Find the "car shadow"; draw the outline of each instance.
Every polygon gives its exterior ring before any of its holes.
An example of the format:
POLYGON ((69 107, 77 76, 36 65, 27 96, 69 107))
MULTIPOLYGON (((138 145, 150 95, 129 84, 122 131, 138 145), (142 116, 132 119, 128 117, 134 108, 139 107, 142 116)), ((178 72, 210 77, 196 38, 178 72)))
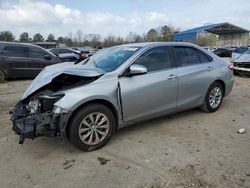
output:
POLYGON ((112 140, 113 141, 115 141, 120 136, 128 135, 132 133, 130 132, 136 132, 147 131, 152 129, 152 125, 155 128, 162 126, 162 124, 166 124, 163 126, 170 126, 173 122, 178 120, 178 118, 187 118, 194 115, 194 113, 197 114, 203 114, 206 112, 202 112, 199 108, 195 108, 193 109, 192 109, 184 111, 161 117, 156 118, 138 123, 133 124, 131 125, 117 130, 115 134, 113 135, 112 140))

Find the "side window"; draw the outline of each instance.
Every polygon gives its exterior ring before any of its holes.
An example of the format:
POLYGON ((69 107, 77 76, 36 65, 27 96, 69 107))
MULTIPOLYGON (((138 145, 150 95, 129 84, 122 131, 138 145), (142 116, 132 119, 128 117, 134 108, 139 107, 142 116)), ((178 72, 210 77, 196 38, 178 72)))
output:
POLYGON ((57 49, 53 49, 49 51, 54 54, 59 54, 59 50, 57 49))
POLYGON ((172 66, 171 60, 170 51, 169 47, 157 47, 147 51, 143 54, 137 59, 135 60, 134 64, 139 64, 145 66, 148 70, 148 72, 152 71, 163 70, 161 69, 171 68, 172 66))
POLYGON ((44 57, 47 53, 40 49, 36 47, 28 47, 28 56, 31 58, 44 58, 44 57))
POLYGON ((212 61, 212 58, 207 55, 206 56, 203 52, 197 51, 199 54, 200 58, 200 62, 203 63, 208 63, 212 61))
POLYGON ((2 51, 1 53, 3 56, 16 57, 22 57, 26 58, 27 56, 27 49, 26 47, 18 46, 5 46, 2 51))
POLYGON ((71 50, 67 49, 62 49, 61 48, 60 53, 73 53, 71 50))
POLYGON ((174 49, 178 65, 178 66, 182 66, 182 67, 196 64, 200 64, 200 59, 199 55, 196 50, 190 47, 185 47, 179 46, 181 47, 177 46, 179 47, 174 47, 174 49))

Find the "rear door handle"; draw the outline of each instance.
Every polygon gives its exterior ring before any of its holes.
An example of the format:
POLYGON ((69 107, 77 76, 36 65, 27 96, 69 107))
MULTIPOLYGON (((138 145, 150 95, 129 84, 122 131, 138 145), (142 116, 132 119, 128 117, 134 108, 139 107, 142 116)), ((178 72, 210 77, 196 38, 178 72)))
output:
POLYGON ((205 70, 207 71, 211 71, 215 69, 213 67, 209 67, 205 70))
POLYGON ((177 78, 177 75, 173 74, 171 74, 168 76, 168 80, 175 79, 177 78))

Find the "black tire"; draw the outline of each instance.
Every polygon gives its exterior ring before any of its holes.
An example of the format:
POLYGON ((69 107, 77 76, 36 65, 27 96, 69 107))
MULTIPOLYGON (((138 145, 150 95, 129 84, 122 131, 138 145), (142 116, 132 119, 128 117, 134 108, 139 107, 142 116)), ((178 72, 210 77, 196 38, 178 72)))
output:
MULTIPOLYGON (((108 141, 112 135, 115 129, 115 119, 113 114, 111 110, 107 107, 101 104, 91 104, 84 106, 81 110, 77 111, 73 116, 71 122, 69 126, 68 133, 70 142, 77 148, 80 150, 85 151, 92 151, 97 149, 105 145, 108 141), (79 132, 79 128, 80 130, 81 122, 89 115, 93 113, 100 113, 104 114, 107 118, 109 122, 109 130, 108 128, 105 138, 97 144, 93 145, 89 145, 83 142, 80 137, 79 132)), ((88 130, 87 135, 88 133, 93 130, 88 130)), ((101 136, 103 135, 98 135, 101 136)))
POLYGON ((213 82, 215 83, 211 84, 206 94, 205 98, 204 103, 201 107, 201 110, 207 112, 211 113, 217 111, 219 108, 223 100, 224 94, 224 90, 222 86, 219 82, 213 82), (219 106, 213 107, 211 105, 209 99, 209 97, 214 88, 219 88, 221 92, 221 99, 218 105, 219 106))
POLYGON ((5 77, 6 78, 4 73, 0 68, 0 83, 5 81, 5 77))

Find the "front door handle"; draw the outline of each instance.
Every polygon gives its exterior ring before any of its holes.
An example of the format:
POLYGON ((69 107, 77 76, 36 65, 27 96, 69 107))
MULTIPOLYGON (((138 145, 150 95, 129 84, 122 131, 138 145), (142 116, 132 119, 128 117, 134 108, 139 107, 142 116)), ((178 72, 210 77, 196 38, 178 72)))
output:
POLYGON ((174 74, 170 74, 168 77, 168 80, 176 79, 177 77, 178 76, 174 74))

